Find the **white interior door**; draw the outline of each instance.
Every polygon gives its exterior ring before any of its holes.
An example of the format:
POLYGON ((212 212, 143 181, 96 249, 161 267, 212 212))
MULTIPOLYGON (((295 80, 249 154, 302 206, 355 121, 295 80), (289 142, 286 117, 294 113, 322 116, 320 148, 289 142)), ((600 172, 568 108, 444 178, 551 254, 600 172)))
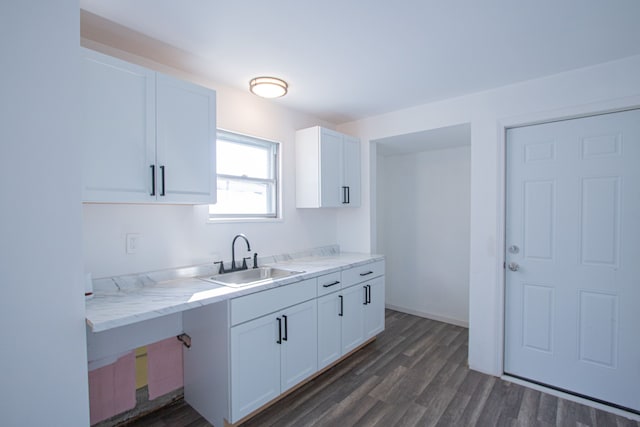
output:
POLYGON ((506 290, 505 335, 505 372, 514 375, 638 411, 640 407, 640 191, 640 109, 512 129, 507 132, 506 290))

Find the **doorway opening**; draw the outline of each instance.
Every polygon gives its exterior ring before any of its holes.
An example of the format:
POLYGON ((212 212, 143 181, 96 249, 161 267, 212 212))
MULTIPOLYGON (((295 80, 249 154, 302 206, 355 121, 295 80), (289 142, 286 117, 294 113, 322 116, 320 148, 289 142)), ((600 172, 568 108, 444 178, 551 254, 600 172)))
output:
POLYGON ((468 328, 470 247, 470 167, 471 136, 470 123, 457 125, 372 140, 376 150, 375 199, 374 251, 386 256, 386 306, 391 309, 461 326, 468 328))

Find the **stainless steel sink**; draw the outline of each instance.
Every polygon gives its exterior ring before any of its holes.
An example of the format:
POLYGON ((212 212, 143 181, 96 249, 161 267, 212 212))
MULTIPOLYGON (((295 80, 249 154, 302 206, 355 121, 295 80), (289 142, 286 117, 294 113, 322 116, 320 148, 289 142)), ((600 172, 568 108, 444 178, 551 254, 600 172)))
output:
POLYGON ((232 287, 240 287, 262 283, 267 283, 282 278, 303 273, 305 271, 287 270, 270 267, 258 267, 260 268, 244 270, 228 273, 221 274, 201 279, 217 284, 232 287))

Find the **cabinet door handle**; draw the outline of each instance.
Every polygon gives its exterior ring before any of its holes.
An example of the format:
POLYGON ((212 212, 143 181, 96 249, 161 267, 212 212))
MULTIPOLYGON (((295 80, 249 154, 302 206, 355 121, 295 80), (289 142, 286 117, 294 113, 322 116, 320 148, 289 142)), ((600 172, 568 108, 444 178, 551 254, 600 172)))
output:
POLYGON ((362 305, 367 305, 368 303, 368 296, 367 285, 365 285, 363 286, 364 292, 364 304, 362 305))
POLYGON ((340 303, 340 311, 338 315, 342 317, 343 315, 343 296, 341 295, 339 295, 340 303))
POLYGON ((360 272, 360 276, 366 276, 374 273, 372 272, 374 271, 367 271, 369 272, 361 273, 360 272))
POLYGON ((165 167, 163 164, 161 167, 160 165, 161 174, 161 178, 162 190, 160 194, 160 196, 165 196, 165 167))
POLYGON ((152 186, 151 192, 150 194, 151 196, 155 196, 156 195, 155 192, 155 165, 150 165, 151 170, 152 186))
POLYGON ((366 285, 367 289, 367 303, 370 304, 371 302, 371 285, 366 285))
POLYGON ((349 204, 350 204, 350 186, 347 186, 346 188, 347 192, 346 195, 347 193, 346 203, 349 204))
POLYGON ((282 344, 282 329, 281 318, 279 317, 277 318, 278 326, 278 340, 275 342, 278 344, 282 344))
POLYGON ((347 188, 349 187, 343 186, 342 187, 342 204, 347 204, 347 188))
POLYGON ((325 288, 331 287, 336 285, 340 284, 340 281, 334 281, 334 282, 326 284, 321 285, 325 288))
POLYGON ((288 332, 287 321, 287 317, 288 316, 284 315, 282 317, 284 320, 284 336, 282 337, 282 341, 287 341, 288 339, 288 332))

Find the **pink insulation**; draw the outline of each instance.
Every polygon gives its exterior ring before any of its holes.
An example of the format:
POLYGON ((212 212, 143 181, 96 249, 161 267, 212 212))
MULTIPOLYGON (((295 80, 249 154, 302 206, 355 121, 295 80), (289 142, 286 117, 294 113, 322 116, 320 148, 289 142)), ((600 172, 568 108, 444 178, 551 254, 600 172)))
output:
POLYGON ((182 343, 174 337, 147 345, 148 383, 149 399, 152 400, 179 388, 183 386, 183 362, 182 343))
POLYGON ((135 370, 135 355, 133 351, 119 358, 115 363, 94 370, 89 372, 90 424, 94 424, 135 407, 136 403, 135 370))

